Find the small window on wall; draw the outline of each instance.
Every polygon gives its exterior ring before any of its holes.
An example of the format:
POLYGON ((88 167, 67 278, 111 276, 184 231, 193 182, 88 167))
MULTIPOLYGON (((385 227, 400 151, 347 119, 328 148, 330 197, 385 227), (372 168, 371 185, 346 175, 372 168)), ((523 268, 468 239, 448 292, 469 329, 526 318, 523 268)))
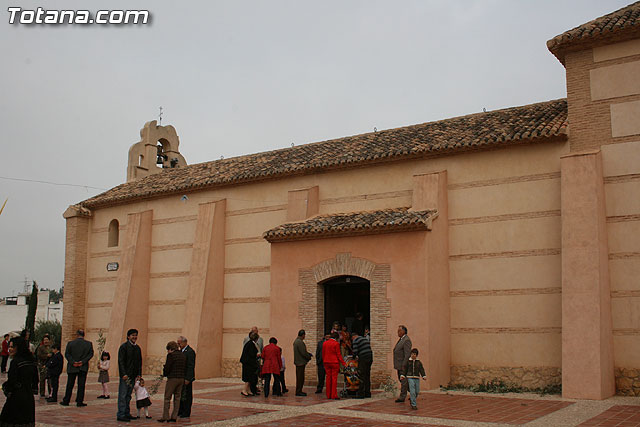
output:
POLYGON ((119 222, 115 219, 114 219, 110 222, 108 230, 108 247, 117 247, 119 244, 119 222))

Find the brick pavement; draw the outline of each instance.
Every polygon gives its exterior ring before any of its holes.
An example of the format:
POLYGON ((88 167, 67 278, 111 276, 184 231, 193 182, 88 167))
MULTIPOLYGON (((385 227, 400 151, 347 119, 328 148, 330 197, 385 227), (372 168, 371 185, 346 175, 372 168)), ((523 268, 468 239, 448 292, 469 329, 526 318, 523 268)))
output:
MULTIPOLYGON (((537 400, 496 397, 457 395, 422 393, 418 397, 417 402, 418 410, 413 412, 414 415, 419 416, 478 422, 485 422, 509 424, 524 424, 573 404, 570 402, 537 400)), ((347 409, 390 414, 406 414, 410 407, 407 399, 404 404, 392 403, 385 399, 353 406, 347 409)))
MULTIPOLYGON (((324 392, 320 394, 315 394, 315 388, 309 388, 304 390, 309 394, 305 397, 297 396, 290 392, 282 396, 277 396, 269 395, 267 399, 263 396, 244 397, 240 392, 241 388, 239 387, 233 390, 216 391, 198 394, 197 397, 203 399, 221 400, 239 402, 245 402, 275 405, 294 406, 309 406, 327 402, 326 394, 324 392)), ((376 391, 372 394, 376 395, 376 391)))
POLYGON ((611 407, 606 411, 595 417, 579 425, 582 426, 595 426, 610 427, 614 426, 627 427, 640 427, 640 407, 631 405, 617 405, 611 407))
MULTIPOLYGON (((37 412, 37 421, 56 426, 66 426, 74 424, 80 426, 98 425, 105 426, 126 425, 116 420, 116 401, 109 404, 102 404, 92 405, 85 408, 79 408, 72 406, 65 408, 52 408, 37 412)), ((188 420, 181 420, 180 425, 199 425, 206 423, 248 416, 266 412, 268 411, 263 409, 241 408, 218 405, 205 405, 195 403, 192 409, 193 416, 188 420)), ((157 398, 150 408, 150 415, 153 419, 147 420, 142 412, 141 419, 133 421, 128 425, 137 426, 159 426, 158 420, 162 415, 162 400, 157 398)), ((136 415, 135 404, 131 404, 132 415, 136 415)))
MULTIPOLYGON (((423 392, 418 399, 418 411, 411 410, 408 401, 403 404, 394 403, 393 399, 378 393, 371 400, 345 399, 337 401, 327 400, 324 394, 316 395, 313 388, 307 388, 308 397, 285 396, 265 398, 261 396, 246 398, 240 395, 241 385, 237 379, 211 379, 197 381, 194 385, 194 400, 193 417, 177 422, 183 425, 218 425, 241 426, 248 425, 321 426, 389 426, 434 425, 458 427, 516 425, 543 426, 640 426, 640 400, 620 397, 599 401, 579 401, 563 399, 557 396, 541 397, 534 395, 491 395, 460 392, 423 392)), ((89 406, 78 409, 73 403, 68 407, 48 403, 36 396, 36 421, 39 426, 66 426, 123 425, 115 420, 117 400, 116 382, 110 384, 112 398, 108 400, 95 399, 102 392, 95 374, 90 374, 87 385, 86 400, 89 406)), ((162 414, 162 386, 159 393, 152 397, 151 420, 144 419, 133 421, 130 425, 148 426, 159 425, 156 421, 162 414)), ((61 395, 66 383, 66 376, 61 377, 61 395)), ((4 404, 5 398, 0 394, 0 404, 4 404)), ((135 403, 131 406, 135 414, 135 403)))
MULTIPOLYGON (((301 427, 320 427, 343 426, 348 425, 352 427, 360 427, 379 426, 381 425, 380 421, 364 419, 350 419, 347 424, 344 416, 331 416, 320 414, 310 414, 264 423, 260 426, 278 426, 301 427)), ((412 423, 403 423, 390 421, 383 424, 387 426, 393 427, 397 426, 415 426, 418 424, 412 423)))

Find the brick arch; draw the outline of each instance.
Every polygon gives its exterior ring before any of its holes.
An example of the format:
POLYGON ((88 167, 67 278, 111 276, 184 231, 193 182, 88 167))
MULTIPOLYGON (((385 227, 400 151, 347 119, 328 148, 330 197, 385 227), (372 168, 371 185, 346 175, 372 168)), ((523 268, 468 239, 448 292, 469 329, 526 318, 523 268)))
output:
POLYGON ((358 258, 352 258, 350 253, 339 253, 335 258, 324 261, 312 267, 312 271, 316 282, 320 283, 335 277, 348 275, 361 277, 370 281, 373 279, 373 273, 377 265, 369 260, 358 258))
MULTIPOLYGON (((387 321, 390 316, 391 303, 387 298, 387 287, 391 280, 391 270, 389 264, 378 264, 365 259, 352 257, 350 253, 338 253, 336 257, 319 263, 307 269, 299 269, 299 283, 302 289, 302 298, 299 304, 299 315, 302 321, 302 326, 307 333, 307 346, 313 353, 317 343, 324 332, 324 289, 322 283, 332 278, 346 275, 360 277, 370 281, 370 314, 371 342, 374 358, 371 374, 372 384, 378 384, 388 376, 387 362, 390 352, 390 338, 387 329, 387 321)), ((310 378, 317 380, 317 371, 315 367, 315 358, 311 363, 314 367, 307 371, 310 378)))

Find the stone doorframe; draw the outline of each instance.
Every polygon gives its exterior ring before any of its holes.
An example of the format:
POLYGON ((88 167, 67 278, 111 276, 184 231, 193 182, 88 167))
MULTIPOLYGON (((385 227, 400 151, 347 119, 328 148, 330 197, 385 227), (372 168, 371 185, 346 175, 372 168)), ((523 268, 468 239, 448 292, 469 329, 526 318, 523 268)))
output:
MULTIPOLYGON (((387 322, 390 317, 391 304, 387 297, 387 286, 391 279, 391 269, 389 264, 376 264, 368 260, 360 258, 353 258, 350 253, 338 253, 335 258, 324 261, 310 268, 299 270, 299 284, 302 288, 302 298, 299 304, 299 315, 302 322, 302 327, 306 332, 307 349, 315 353, 317 343, 324 332, 324 290, 323 283, 330 279, 340 276, 355 276, 370 280, 370 327, 371 345, 373 353, 373 362, 371 372, 371 383, 376 386, 388 377, 389 373, 387 361, 391 351, 390 338, 387 328, 387 322)), ((314 368, 308 370, 308 378, 317 380, 317 371, 314 357, 310 364, 314 368)))

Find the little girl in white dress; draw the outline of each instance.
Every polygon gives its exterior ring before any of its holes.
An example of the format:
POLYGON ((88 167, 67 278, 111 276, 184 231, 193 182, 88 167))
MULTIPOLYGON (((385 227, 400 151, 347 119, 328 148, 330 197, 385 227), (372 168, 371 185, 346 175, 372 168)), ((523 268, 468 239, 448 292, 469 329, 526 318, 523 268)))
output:
POLYGON ((136 395, 137 418, 140 418, 141 409, 144 409, 144 412, 147 419, 153 418, 149 414, 149 409, 148 409, 151 404, 149 392, 147 390, 144 386, 144 379, 141 378, 135 382, 134 388, 136 395))

